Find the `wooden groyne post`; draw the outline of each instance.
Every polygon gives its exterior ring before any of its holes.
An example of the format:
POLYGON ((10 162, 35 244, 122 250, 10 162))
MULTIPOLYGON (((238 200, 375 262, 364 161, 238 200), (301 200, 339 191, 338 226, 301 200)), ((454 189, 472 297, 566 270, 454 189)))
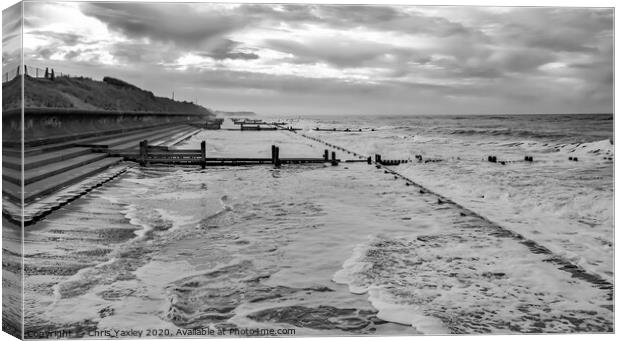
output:
POLYGON ((279 147, 272 145, 271 150, 272 154, 271 158, 273 163, 275 167, 280 167, 281 163, 279 156, 279 147))
POLYGON ((148 141, 146 140, 141 140, 139 144, 140 149, 139 154, 139 162, 141 166, 146 166, 148 157, 148 141))
POLYGON ((327 162, 329 161, 329 152, 326 148, 324 151, 323 158, 324 156, 324 161, 327 162))
POLYGON ((207 142, 203 141, 201 143, 201 165, 202 169, 205 169, 206 165, 206 143, 207 142))
POLYGON ((338 164, 338 162, 336 158, 336 152, 334 151, 332 151, 331 156, 331 165, 333 166, 337 166, 338 164))

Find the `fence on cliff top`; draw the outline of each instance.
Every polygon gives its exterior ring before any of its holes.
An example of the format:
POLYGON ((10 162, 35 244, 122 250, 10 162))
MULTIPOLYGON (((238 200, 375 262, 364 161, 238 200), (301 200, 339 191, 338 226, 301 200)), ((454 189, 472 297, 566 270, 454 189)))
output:
POLYGON ((34 66, 26 65, 20 65, 15 68, 9 71, 3 73, 2 78, 2 82, 5 83, 10 81, 21 75, 25 75, 32 78, 43 78, 52 79, 58 77, 69 77, 72 75, 62 72, 58 72, 52 68, 47 67, 43 68, 34 66))

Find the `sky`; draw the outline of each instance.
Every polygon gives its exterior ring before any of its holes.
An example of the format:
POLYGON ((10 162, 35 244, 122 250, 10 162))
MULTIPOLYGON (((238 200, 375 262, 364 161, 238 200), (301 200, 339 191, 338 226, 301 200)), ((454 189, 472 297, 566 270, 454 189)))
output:
MULTIPOLYGON (((350 115, 479 114, 513 113, 518 114, 599 112, 613 112, 613 8, 508 7, 347 5, 285 5, 177 3, 26 2, 24 9, 24 61, 30 67, 53 67, 55 71, 100 79, 106 75, 119 78, 163 96, 192 101, 212 109, 253 111, 263 114, 311 115, 324 114, 350 115)), ((11 21, 3 20, 3 47, 10 45, 11 21)), ((10 48, 3 51, 3 68, 13 61, 10 48)))

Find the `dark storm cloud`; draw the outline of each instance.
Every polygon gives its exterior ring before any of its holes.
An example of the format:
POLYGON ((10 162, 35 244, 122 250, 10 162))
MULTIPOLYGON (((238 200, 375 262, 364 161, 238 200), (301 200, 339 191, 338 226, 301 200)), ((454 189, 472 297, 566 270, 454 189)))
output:
POLYGON ((131 38, 148 38, 155 41, 170 42, 176 45, 191 47, 202 42, 215 38, 242 27, 247 24, 243 17, 231 15, 226 11, 215 9, 208 11, 197 11, 197 6, 179 3, 84 3, 81 7, 82 13, 96 18, 108 25, 111 30, 118 31, 131 38))
POLYGON ((64 59, 68 60, 72 60, 81 55, 82 52, 83 54, 83 51, 79 50, 73 50, 68 52, 64 55, 64 59))
MULTIPOLYGON (((233 59, 242 59, 247 60, 260 58, 257 53, 235 50, 240 44, 224 37, 225 35, 248 25, 252 20, 239 15, 235 12, 223 9, 208 9, 204 7, 185 4, 163 4, 89 3, 81 5, 81 10, 85 14, 96 18, 103 22, 112 30, 120 32, 130 38, 136 39, 147 38, 151 41, 168 44, 168 46, 161 46, 161 53, 170 55, 178 55, 185 51, 194 51, 203 56, 209 56, 216 60, 233 59), (176 53, 165 52, 173 49, 176 53)), ((112 53, 126 61, 148 61, 153 62, 155 58, 145 57, 141 55, 147 48, 135 43, 136 51, 121 50, 117 43, 112 53)), ((162 61, 168 62, 170 58, 162 58, 162 61)))
POLYGON ((481 34, 459 23, 448 20, 444 18, 426 15, 422 13, 414 11, 405 12, 394 7, 376 6, 354 6, 320 6, 319 15, 325 22, 330 22, 345 28, 350 27, 364 27, 388 31, 399 31, 411 34, 428 34, 433 36, 442 37, 458 35, 481 34))
POLYGON ((54 52, 52 49, 48 48, 38 48, 35 53, 32 57, 39 56, 43 59, 49 59, 50 57, 54 52))
MULTIPOLYGON (((110 29, 121 32, 132 38, 147 38, 158 41, 168 42, 190 49, 198 50, 201 44, 209 40, 216 40, 231 32, 263 22, 319 24, 342 29, 362 27, 387 31, 400 31, 411 34, 427 34, 440 37, 459 35, 481 34, 462 25, 439 17, 430 17, 416 12, 406 13, 393 7, 377 6, 290 5, 260 5, 252 4, 242 5, 235 9, 214 9, 207 4, 183 5, 185 4, 85 3, 81 7, 83 13, 96 18, 107 24, 110 29)), ((253 58, 254 55, 237 54, 236 56, 253 58)), ((220 51, 212 51, 213 55, 218 56, 220 51)))
POLYGON ((447 36, 473 33, 470 29, 458 23, 439 17, 429 16, 413 11, 405 12, 397 7, 370 5, 304 5, 293 4, 276 6, 254 5, 243 5, 237 10, 239 15, 256 20, 265 20, 293 24, 297 23, 316 24, 322 24, 338 28, 357 28, 362 27, 390 31, 399 31, 416 34, 423 33, 442 37, 447 36))
POLYGON ((223 39, 218 41, 214 47, 210 49, 210 52, 199 53, 199 55, 206 57, 210 57, 216 60, 235 59, 240 59, 247 60, 258 59, 260 56, 255 53, 251 52, 244 52, 236 50, 241 43, 228 39, 223 39))

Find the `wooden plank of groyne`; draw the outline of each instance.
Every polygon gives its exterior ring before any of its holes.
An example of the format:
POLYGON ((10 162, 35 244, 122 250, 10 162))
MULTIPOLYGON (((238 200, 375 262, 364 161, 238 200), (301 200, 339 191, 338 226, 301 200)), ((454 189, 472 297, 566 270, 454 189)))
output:
POLYGON ((325 160, 322 158, 282 158, 279 160, 283 163, 325 163, 325 160))
POLYGON ((227 162, 231 162, 235 161, 242 162, 270 162, 273 160, 270 158, 206 158, 206 161, 227 162))

